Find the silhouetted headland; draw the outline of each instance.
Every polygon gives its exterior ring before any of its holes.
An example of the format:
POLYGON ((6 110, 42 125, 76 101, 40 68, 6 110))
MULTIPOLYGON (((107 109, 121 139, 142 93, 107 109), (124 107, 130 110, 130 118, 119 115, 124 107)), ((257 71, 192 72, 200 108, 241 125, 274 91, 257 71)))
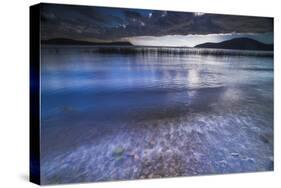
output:
POLYGON ((51 45, 95 45, 106 46, 110 45, 110 46, 114 45, 119 46, 131 46, 133 45, 129 42, 124 42, 120 41, 116 42, 94 42, 86 41, 76 40, 64 38, 54 38, 56 39, 42 40, 41 42, 42 44, 51 45))
POLYGON ((201 44, 194 46, 197 48, 208 48, 225 49, 244 50, 250 50, 267 51, 271 51, 273 50, 273 46, 272 44, 268 44, 262 43, 253 39, 247 38, 237 38, 233 39, 225 41, 218 43, 209 43, 211 42, 201 44))

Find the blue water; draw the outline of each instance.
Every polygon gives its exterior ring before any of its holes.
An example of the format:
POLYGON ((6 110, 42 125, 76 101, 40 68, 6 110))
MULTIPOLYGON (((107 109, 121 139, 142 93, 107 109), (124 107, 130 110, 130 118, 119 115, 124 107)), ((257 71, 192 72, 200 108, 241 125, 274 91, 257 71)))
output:
POLYGON ((260 171, 273 170, 273 57, 182 55, 150 53, 130 54, 101 54, 87 50, 90 47, 43 47, 42 52, 41 73, 41 142, 42 146, 41 150, 42 178, 43 183, 65 183, 87 181, 96 181, 163 177, 260 171))

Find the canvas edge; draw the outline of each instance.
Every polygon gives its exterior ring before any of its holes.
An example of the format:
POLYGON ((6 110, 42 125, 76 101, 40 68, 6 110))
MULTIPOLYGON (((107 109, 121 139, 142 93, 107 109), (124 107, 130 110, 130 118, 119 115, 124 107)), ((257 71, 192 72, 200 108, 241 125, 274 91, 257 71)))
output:
POLYGON ((29 141, 29 161, 30 159, 29 168, 29 181, 36 184, 41 184, 40 159, 40 4, 36 4, 29 7, 29 22, 30 20, 29 27, 30 27, 29 34, 29 46, 30 53, 29 56, 30 60, 29 75, 29 106, 29 134, 30 132, 29 141))

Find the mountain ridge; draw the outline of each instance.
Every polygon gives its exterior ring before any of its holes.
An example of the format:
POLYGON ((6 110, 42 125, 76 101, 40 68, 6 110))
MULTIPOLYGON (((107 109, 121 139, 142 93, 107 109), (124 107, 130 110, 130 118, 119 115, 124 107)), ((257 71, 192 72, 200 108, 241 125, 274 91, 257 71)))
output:
POLYGON ((273 51, 273 44, 266 44, 253 39, 240 37, 242 38, 236 38, 220 42, 216 43, 212 43, 210 42, 204 43, 194 46, 196 48, 209 48, 224 49, 243 50, 249 50, 268 51, 273 51))
POLYGON ((129 42, 121 42, 123 41, 117 42, 94 42, 78 40, 71 39, 65 38, 53 38, 55 39, 42 40, 41 42, 42 44, 53 45, 100 45, 104 46, 111 45, 119 45, 123 46, 125 45, 129 46, 133 45, 129 42))

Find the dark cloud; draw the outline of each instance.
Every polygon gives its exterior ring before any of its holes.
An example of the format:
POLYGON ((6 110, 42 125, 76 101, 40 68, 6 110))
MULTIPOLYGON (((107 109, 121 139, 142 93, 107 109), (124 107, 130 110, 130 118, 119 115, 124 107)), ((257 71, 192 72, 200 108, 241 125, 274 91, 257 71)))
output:
POLYGON ((124 9, 126 10, 123 11, 125 16, 126 17, 130 19, 130 18, 137 19, 142 19, 142 15, 138 12, 133 11, 129 10, 124 9))
POLYGON ((233 32, 242 33, 254 33, 273 32, 273 19, 264 17, 235 16, 229 15, 207 14, 198 14, 183 12, 133 9, 109 8, 103 7, 81 6, 46 4, 42 4, 41 10, 41 30, 43 39, 56 38, 70 38, 83 40, 88 39, 117 40, 122 37, 139 36, 149 36, 172 35, 177 34, 179 35, 194 34, 227 33, 233 32))

